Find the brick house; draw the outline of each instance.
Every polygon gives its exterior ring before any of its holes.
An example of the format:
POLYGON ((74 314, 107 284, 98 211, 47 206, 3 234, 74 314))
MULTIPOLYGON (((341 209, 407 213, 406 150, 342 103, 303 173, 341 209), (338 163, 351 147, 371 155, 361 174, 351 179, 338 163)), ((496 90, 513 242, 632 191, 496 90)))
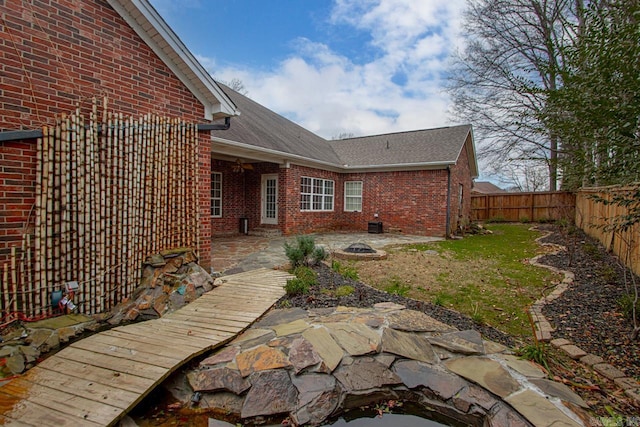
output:
POLYGON ((55 116, 72 111, 79 105, 86 110, 92 97, 108 97, 109 108, 126 114, 137 115, 152 113, 181 118, 205 126, 199 126, 200 206, 200 254, 204 264, 209 264, 211 228, 209 219, 210 169, 211 156, 207 124, 237 115, 236 107, 146 0, 45 0, 40 2, 24 1, 0 1, 0 56, 0 234, 0 261, 6 260, 11 247, 19 245, 23 234, 28 233, 33 224, 33 213, 36 172, 36 138, 41 135, 42 126, 53 122, 55 116))
POLYGON ((290 234, 335 230, 366 231, 370 222, 381 222, 385 231, 441 236, 454 232, 460 221, 468 218, 471 181, 478 174, 471 126, 464 126, 397 133, 329 142, 232 90, 216 83, 146 0, 47 0, 39 2, 0 2, 0 51, 3 59, 0 65, 0 262, 6 262, 11 247, 19 246, 24 235, 32 232, 36 177, 36 144, 43 125, 52 123, 55 116, 79 107, 88 111, 91 97, 108 97, 110 108, 128 115, 157 113, 199 123, 198 212, 200 263, 209 267, 211 234, 239 233, 239 222, 250 230, 271 229, 290 234))
POLYGON ((240 231, 277 230, 285 234, 300 234, 321 231, 364 231, 379 230, 379 222, 384 230, 420 235, 443 236, 454 233, 460 224, 469 220, 472 181, 478 174, 472 130, 469 125, 395 133, 331 141, 322 138, 225 86, 220 85, 242 113, 228 131, 212 131, 212 228, 214 234, 226 234, 240 231))

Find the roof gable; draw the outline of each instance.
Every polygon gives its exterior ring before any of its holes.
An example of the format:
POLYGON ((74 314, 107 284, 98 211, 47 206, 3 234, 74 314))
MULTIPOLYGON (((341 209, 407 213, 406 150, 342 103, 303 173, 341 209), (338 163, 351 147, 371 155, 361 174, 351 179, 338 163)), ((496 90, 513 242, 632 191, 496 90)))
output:
POLYGON ((239 114, 237 108, 221 89, 209 74, 195 58, 188 49, 147 0, 107 0, 109 4, 145 42, 172 71, 203 105, 205 112, 205 119, 212 120, 218 118, 234 116, 239 114))

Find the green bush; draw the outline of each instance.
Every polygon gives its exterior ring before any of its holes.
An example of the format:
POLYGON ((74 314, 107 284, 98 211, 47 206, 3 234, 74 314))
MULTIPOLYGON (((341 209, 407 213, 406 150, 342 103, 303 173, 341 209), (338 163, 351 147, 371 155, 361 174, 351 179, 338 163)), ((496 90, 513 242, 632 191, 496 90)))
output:
POLYGON ((285 286, 285 290, 288 296, 293 296, 308 293, 310 285, 302 279, 296 277, 292 279, 287 280, 287 282, 285 286))
POLYGON ((332 270, 336 272, 346 278, 354 280, 358 280, 359 276, 356 268, 352 265, 344 265, 337 261, 338 260, 333 260, 331 266, 332 270))
POLYGON ((291 264, 291 267, 294 269, 300 266, 313 266, 324 260, 328 257, 328 254, 324 248, 315 246, 315 242, 312 236, 297 236, 295 245, 291 245, 286 241, 284 245, 285 253, 291 264))
POLYGON ((313 285, 317 283, 317 274, 314 270, 309 267, 303 266, 299 266, 294 269, 293 273, 296 277, 304 282, 309 285, 313 285))

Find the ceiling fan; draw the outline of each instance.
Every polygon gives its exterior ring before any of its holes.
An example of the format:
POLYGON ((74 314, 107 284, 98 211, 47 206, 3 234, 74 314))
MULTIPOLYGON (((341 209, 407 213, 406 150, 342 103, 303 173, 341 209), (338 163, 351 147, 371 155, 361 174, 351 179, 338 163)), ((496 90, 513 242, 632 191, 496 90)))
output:
POLYGON ((252 165, 248 163, 244 163, 238 158, 232 167, 233 172, 239 173, 243 173, 246 170, 252 170, 254 169, 252 165))

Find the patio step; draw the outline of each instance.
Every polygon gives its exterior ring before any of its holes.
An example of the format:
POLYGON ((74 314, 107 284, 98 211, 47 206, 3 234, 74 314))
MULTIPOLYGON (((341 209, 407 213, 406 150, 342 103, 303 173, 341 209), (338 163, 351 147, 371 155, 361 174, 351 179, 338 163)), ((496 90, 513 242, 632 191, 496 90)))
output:
POLYGON ((267 228, 256 228, 249 230, 248 235, 262 237, 278 237, 282 236, 282 234, 281 230, 277 229, 267 228))

